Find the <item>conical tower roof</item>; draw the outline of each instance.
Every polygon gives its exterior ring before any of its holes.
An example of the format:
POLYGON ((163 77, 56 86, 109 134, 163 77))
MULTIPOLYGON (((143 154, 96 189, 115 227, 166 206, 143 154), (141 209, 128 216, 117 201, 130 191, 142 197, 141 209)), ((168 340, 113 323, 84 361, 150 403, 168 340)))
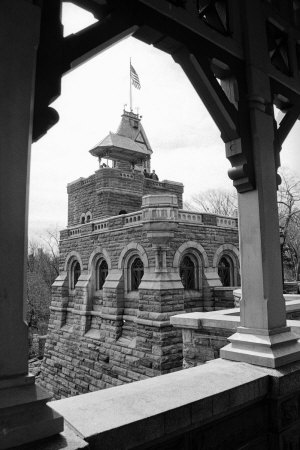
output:
POLYGON ((122 117, 121 122, 116 133, 111 132, 90 151, 93 156, 109 158, 113 160, 128 161, 135 164, 149 159, 152 153, 151 147, 145 132, 141 123, 141 118, 139 115, 132 112, 124 111, 122 117))
POLYGON ((130 138, 146 150, 150 154, 152 154, 152 149, 141 122, 141 118, 139 115, 132 112, 128 112, 124 111, 122 117, 120 124, 117 131, 118 135, 130 138))

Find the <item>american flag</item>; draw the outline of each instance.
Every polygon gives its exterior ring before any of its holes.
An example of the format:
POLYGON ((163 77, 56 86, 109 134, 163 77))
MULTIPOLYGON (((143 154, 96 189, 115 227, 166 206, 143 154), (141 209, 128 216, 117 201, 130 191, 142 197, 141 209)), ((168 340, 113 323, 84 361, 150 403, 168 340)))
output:
POLYGON ((132 83, 135 88, 140 89, 141 87, 139 78, 137 73, 131 63, 130 64, 130 75, 131 81, 132 83))

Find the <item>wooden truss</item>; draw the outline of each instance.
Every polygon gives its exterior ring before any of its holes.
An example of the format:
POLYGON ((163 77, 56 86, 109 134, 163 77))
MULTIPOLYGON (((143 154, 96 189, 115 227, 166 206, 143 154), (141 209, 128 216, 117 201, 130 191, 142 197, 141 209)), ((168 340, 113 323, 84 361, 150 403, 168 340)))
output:
POLYGON ((257 6, 257 15, 253 12, 255 8, 249 8, 248 0, 125 0, 74 0, 73 3, 92 12, 99 21, 77 33, 64 38, 61 22, 61 0, 43 0, 40 43, 37 62, 35 108, 33 139, 37 141, 58 119, 58 113, 48 105, 60 94, 60 80, 63 75, 96 54, 129 35, 133 36, 170 54, 183 69, 214 120, 226 145, 226 155, 232 166, 228 174, 239 192, 255 189, 254 163, 251 148, 251 106, 258 105, 273 116, 273 104, 285 114, 279 126, 274 122, 274 154, 276 170, 280 164, 279 152, 284 141, 300 114, 300 14, 299 1, 283 0, 253 1, 257 6), (255 75, 252 69, 252 58, 259 67, 261 57, 261 69, 267 77, 271 94, 267 99, 258 98, 252 88, 255 75), (255 48, 253 33, 259 36, 260 48, 255 48))

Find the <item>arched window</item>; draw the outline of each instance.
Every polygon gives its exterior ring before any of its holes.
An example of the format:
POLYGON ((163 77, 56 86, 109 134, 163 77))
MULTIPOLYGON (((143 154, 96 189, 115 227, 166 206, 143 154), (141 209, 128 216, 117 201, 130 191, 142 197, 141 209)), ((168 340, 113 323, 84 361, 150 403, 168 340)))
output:
POLYGON ((85 222, 85 216, 82 216, 81 219, 81 224, 84 224, 85 222))
POLYGON ((108 265, 105 259, 100 259, 97 264, 96 267, 96 289, 98 290, 102 290, 106 278, 108 274, 108 265))
POLYGON ((88 215, 86 217, 86 222, 89 223, 91 219, 91 217, 92 216, 88 215))
POLYGON ((137 258, 134 258, 131 264, 130 271, 130 279, 131 277, 130 284, 130 290, 133 291, 137 291, 144 273, 144 266, 142 261, 139 257, 135 257, 137 258))
POLYGON ((225 255, 221 257, 221 258, 218 265, 218 274, 222 283, 223 287, 228 287, 233 285, 233 263, 230 257, 226 255, 225 255))
POLYGON ((70 288, 74 290, 77 283, 81 273, 81 268, 79 262, 76 260, 74 260, 71 266, 70 275, 70 288))
POLYGON ((195 263, 190 256, 186 255, 182 260, 180 266, 180 277, 185 290, 195 290, 196 288, 196 267, 195 263))

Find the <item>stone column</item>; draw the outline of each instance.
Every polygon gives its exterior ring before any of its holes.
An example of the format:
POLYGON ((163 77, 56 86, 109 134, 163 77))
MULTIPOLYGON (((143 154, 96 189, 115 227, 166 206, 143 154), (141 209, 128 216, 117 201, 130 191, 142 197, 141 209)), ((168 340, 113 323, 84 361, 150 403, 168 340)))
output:
POLYGON ((168 194, 161 194, 144 196, 142 201, 143 219, 143 229, 152 245, 155 255, 155 266, 150 266, 145 272, 139 287, 139 310, 137 316, 137 349, 147 352, 145 358, 151 366, 154 375, 161 374, 182 367, 182 342, 180 333, 170 325, 170 316, 184 311, 183 287, 178 270, 168 265, 167 255, 170 250, 169 243, 174 238, 178 223, 178 203, 176 195, 168 194))
POLYGON ((29 1, 11 0, 1 0, 0 5, 0 90, 1 94, 0 111, 0 278, 0 415, 0 438, 1 448, 7 448, 55 434, 63 430, 62 418, 53 413, 46 403, 49 399, 48 393, 34 385, 34 377, 28 376, 28 337, 24 306, 26 270, 28 205, 29 167, 31 138, 35 63, 39 34, 40 10, 29 1))
POLYGON ((230 337, 231 344, 221 349, 221 357, 269 367, 276 367, 300 359, 300 346, 295 336, 286 325, 286 317, 282 283, 276 186, 276 171, 274 153, 274 136, 272 96, 268 74, 268 55, 265 26, 261 9, 261 2, 255 0, 250 2, 245 2, 245 54, 247 61, 247 75, 251 133, 255 175, 256 189, 238 195, 242 291, 241 314, 241 326, 237 328, 237 333, 230 337))

